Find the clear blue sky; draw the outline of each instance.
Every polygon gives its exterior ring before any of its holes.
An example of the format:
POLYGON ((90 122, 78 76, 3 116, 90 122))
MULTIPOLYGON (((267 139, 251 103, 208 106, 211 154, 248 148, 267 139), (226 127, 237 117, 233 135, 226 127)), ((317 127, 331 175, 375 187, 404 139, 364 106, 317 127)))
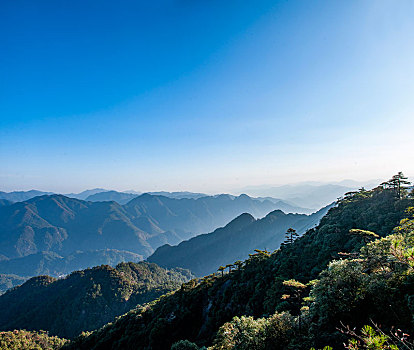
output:
POLYGON ((414 2, 410 0, 312 1, 222 0, 106 1, 71 0, 29 1, 2 0, 0 8, 0 190, 37 189, 66 192, 101 187, 123 190, 187 190, 211 192, 227 192, 248 185, 284 183, 307 180, 326 180, 385 178, 400 170, 414 176, 414 2))

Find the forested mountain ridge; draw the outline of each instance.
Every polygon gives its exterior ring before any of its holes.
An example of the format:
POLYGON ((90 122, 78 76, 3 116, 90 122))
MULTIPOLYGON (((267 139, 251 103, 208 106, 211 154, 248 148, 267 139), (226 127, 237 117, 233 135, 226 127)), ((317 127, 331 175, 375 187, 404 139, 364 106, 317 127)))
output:
POLYGON ((131 251, 138 254, 148 254, 152 249, 145 239, 145 233, 133 225, 122 206, 114 202, 97 203, 87 202, 58 195, 36 197, 24 202, 20 202, 0 208, 0 253, 9 258, 14 258, 36 253, 42 251, 51 251, 63 254, 70 254, 78 250, 104 249, 109 248, 123 250, 126 246, 131 251))
MULTIPOLYGON (((329 345, 326 341, 342 344, 343 339, 338 337, 334 322, 344 318, 330 319, 330 327, 321 317, 331 317, 323 314, 323 310, 315 311, 315 323, 310 322, 309 335, 308 328, 297 329, 296 316, 301 305, 301 299, 285 297, 292 289, 302 285, 309 290, 304 284, 316 278, 332 259, 341 258, 340 252, 348 253, 357 252, 367 241, 363 236, 348 234, 351 229, 373 230, 381 237, 391 234, 393 230, 406 215, 406 208, 413 205, 413 199, 397 198, 394 190, 378 188, 372 191, 360 191, 350 195, 340 201, 336 207, 330 209, 317 228, 311 230, 291 244, 286 245, 272 254, 260 251, 249 258, 242 268, 233 268, 232 272, 221 277, 209 276, 199 281, 194 280, 182 286, 180 290, 145 307, 130 312, 113 323, 89 335, 82 337, 68 345, 68 349, 169 349, 173 343, 183 339, 187 339, 200 345, 212 345, 217 333, 216 343, 224 345, 216 349, 249 349, 260 329, 250 334, 247 327, 245 345, 229 338, 237 329, 241 329, 257 321, 245 319, 224 329, 220 340, 219 328, 234 317, 243 315, 261 317, 286 310, 294 315, 285 314, 272 316, 269 320, 284 338, 268 347, 259 347, 260 343, 256 343, 258 349, 309 349, 314 343, 318 346, 329 345), (291 283, 286 285, 282 282, 294 278, 303 283, 291 283), (219 342, 229 340, 226 346, 219 342), (312 333, 317 340, 311 338, 312 333)), ((368 302, 372 294, 368 291, 357 304, 349 301, 350 311, 356 305, 362 313, 358 319, 346 312, 347 301, 335 312, 343 312, 349 322, 355 320, 355 326, 369 322, 370 315, 377 317, 376 321, 388 326, 392 325, 411 328, 409 314, 413 315, 414 310, 401 313, 402 319, 398 320, 387 311, 388 319, 381 319, 385 315, 380 312, 381 304, 368 302)), ((408 286, 400 289, 403 296, 388 295, 395 310, 407 310, 409 298, 405 293, 413 288, 408 286), (393 304, 398 300, 404 300, 399 304, 393 304)), ((348 284, 346 278, 356 278, 362 274, 359 269, 355 275, 349 271, 344 274, 341 267, 335 267, 335 272, 330 276, 328 271, 322 278, 344 278, 338 282, 338 287, 348 284)), ((318 284, 321 289, 332 285, 327 279, 325 284, 318 284)), ((326 290, 318 294, 316 289, 314 295, 331 295, 326 290)), ((387 296, 383 294, 379 300, 383 303, 387 296)), ((332 302, 338 301, 338 296, 332 296, 332 302)), ((326 299, 321 306, 330 304, 326 299)), ((345 294, 353 291, 345 289, 345 294)), ((380 295, 373 290, 374 295, 380 295)), ((266 321, 260 321, 263 326, 266 321)))
POLYGON ((104 265, 85 270, 74 272, 62 280, 47 276, 40 276, 31 278, 21 286, 13 288, 0 296, 0 330, 6 331, 14 329, 41 330, 48 330, 51 334, 63 337, 73 337, 84 331, 96 329, 139 304, 149 302, 166 293, 175 290, 183 283, 189 280, 192 276, 188 270, 180 269, 166 270, 154 264, 142 262, 138 263, 121 263, 114 268, 104 265))
POLYGON ((182 267, 190 270, 197 276, 201 277, 215 272, 220 265, 225 266, 239 260, 245 260, 256 249, 265 249, 273 251, 278 248, 285 238, 284 234, 289 227, 295 229, 299 235, 303 234, 306 230, 318 224, 320 220, 328 211, 331 205, 309 216, 301 214, 286 214, 279 210, 271 212, 265 217, 257 220, 248 214, 242 214, 224 227, 218 229, 211 233, 197 236, 174 246, 165 245, 158 248, 147 260, 164 267, 182 267))

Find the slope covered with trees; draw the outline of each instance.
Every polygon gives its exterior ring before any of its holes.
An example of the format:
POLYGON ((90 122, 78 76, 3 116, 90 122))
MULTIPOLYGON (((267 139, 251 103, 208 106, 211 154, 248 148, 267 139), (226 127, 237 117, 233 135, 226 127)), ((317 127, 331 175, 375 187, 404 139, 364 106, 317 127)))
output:
MULTIPOLYGON (((284 294, 281 299, 287 304, 282 307, 289 310, 282 312, 278 311, 269 317, 255 319, 246 316, 238 317, 220 327, 211 350, 226 349, 254 349, 258 350, 275 349, 309 349, 314 346, 329 350, 327 343, 337 349, 341 348, 352 349, 393 350, 414 348, 414 343, 409 336, 414 330, 414 207, 407 211, 411 218, 401 220, 400 225, 394 230, 393 234, 366 244, 359 253, 353 254, 346 259, 332 261, 320 275, 318 280, 314 280, 307 284, 294 280, 283 281, 288 294, 284 294)), ((358 234, 375 239, 376 233, 359 230, 358 234)))
POLYGON ((370 317, 388 331, 392 325, 413 332, 414 290, 412 269, 413 249, 412 233, 414 224, 412 220, 402 220, 408 215, 406 209, 413 204, 413 200, 396 194, 396 189, 379 187, 371 191, 360 190, 346 195, 321 221, 318 227, 310 230, 301 237, 271 254, 265 251, 258 251, 229 273, 208 276, 200 280, 193 280, 183 285, 179 290, 143 307, 131 311, 125 316, 95 332, 85 335, 68 345, 69 349, 168 349, 176 342, 184 340, 221 349, 308 349, 312 346, 332 345, 342 347, 343 340, 337 330, 342 320, 351 326, 359 327, 370 322, 370 317), (358 252, 370 241, 367 230, 374 231, 380 239, 397 231, 397 235, 382 239, 363 249, 360 257, 358 252), (349 234, 352 229, 359 230, 357 234, 349 234), (247 337, 245 341, 238 342, 243 336, 247 337), (400 224, 402 228, 393 231, 400 224), (312 281, 318 277, 320 282, 312 281))
POLYGON ((19 350, 23 349, 38 350, 56 350, 61 348, 66 341, 65 339, 62 339, 55 336, 50 336, 45 332, 39 332, 20 330, 19 331, 15 330, 15 331, 4 332, 0 332, 0 349, 5 350, 19 350))
POLYGON ((290 228, 296 229, 299 234, 303 234, 308 228, 316 226, 331 206, 329 206, 309 216, 301 214, 286 214, 279 210, 269 213, 266 217, 257 220, 248 214, 243 214, 224 227, 216 230, 211 233, 197 236, 176 246, 165 245, 157 249, 147 260, 158 264, 164 267, 180 267, 189 269, 197 276, 201 277, 215 272, 220 265, 225 266, 239 260, 245 260, 255 249, 274 250, 278 248, 285 238, 284 233, 290 228))
POLYGON ((166 270, 154 264, 142 262, 137 264, 133 263, 121 263, 114 268, 104 265, 81 271, 74 272, 64 279, 58 279, 48 276, 33 277, 22 285, 14 288, 0 296, 0 330, 26 329, 31 330, 47 330, 51 334, 71 338, 84 331, 96 329, 139 304, 151 301, 166 293, 174 290, 192 277, 189 271, 181 269, 166 270))

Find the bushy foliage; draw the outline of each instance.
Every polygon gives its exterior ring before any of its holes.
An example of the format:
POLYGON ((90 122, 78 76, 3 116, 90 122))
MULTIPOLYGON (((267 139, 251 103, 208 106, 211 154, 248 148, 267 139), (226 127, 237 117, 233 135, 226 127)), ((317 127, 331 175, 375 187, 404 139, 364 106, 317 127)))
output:
MULTIPOLYGON (((318 341, 328 341, 337 343, 340 337, 335 330, 339 321, 356 326, 361 326, 371 319, 381 322, 382 326, 389 329, 393 326, 408 330, 413 328, 414 302, 414 271, 412 263, 412 253, 414 245, 414 218, 408 219, 403 219, 392 235, 372 242, 362 249, 359 257, 331 262, 327 270, 323 271, 318 282, 311 291, 313 302, 310 309, 310 314, 313 322, 310 328, 310 334, 318 334, 318 341)), ((407 212, 412 213, 412 208, 407 212)), ((364 328, 366 332, 369 328, 364 328)))
POLYGON ((352 337, 345 346, 346 349, 351 350, 360 350, 364 349, 369 350, 397 350, 401 349, 412 350, 414 349, 414 344, 407 339, 408 335, 398 330, 389 335, 386 334, 375 325, 376 330, 372 326, 365 325, 361 330, 360 334, 357 333, 349 328, 345 329, 344 332, 352 337))
POLYGON ((42 331, 38 332, 31 332, 24 330, 13 330, 15 331, 0 332, 0 349, 3 350, 47 350, 53 350, 61 348, 67 341, 64 339, 59 338, 55 336, 50 336, 45 332, 42 331))
POLYGON ((271 349, 275 350, 284 349, 289 342, 294 332, 296 326, 293 317, 288 313, 277 313, 267 318, 254 319, 250 316, 234 317, 231 322, 226 323, 218 330, 213 346, 208 349, 215 350, 266 350, 271 349))

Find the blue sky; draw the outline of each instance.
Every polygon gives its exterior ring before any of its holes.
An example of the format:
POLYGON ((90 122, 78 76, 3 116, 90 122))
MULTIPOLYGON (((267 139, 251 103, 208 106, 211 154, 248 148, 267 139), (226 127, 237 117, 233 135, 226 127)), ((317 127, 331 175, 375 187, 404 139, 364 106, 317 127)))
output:
POLYGON ((248 185, 279 184, 308 180, 335 181, 347 178, 357 179, 386 178, 401 170, 414 177, 413 135, 414 120, 414 2, 410 0, 322 1, 213 0, 95 1, 80 0, 22 1, 5 0, 0 3, 0 165, 0 190, 37 189, 65 192, 101 187, 122 190, 186 190, 210 192, 228 192, 248 185))

